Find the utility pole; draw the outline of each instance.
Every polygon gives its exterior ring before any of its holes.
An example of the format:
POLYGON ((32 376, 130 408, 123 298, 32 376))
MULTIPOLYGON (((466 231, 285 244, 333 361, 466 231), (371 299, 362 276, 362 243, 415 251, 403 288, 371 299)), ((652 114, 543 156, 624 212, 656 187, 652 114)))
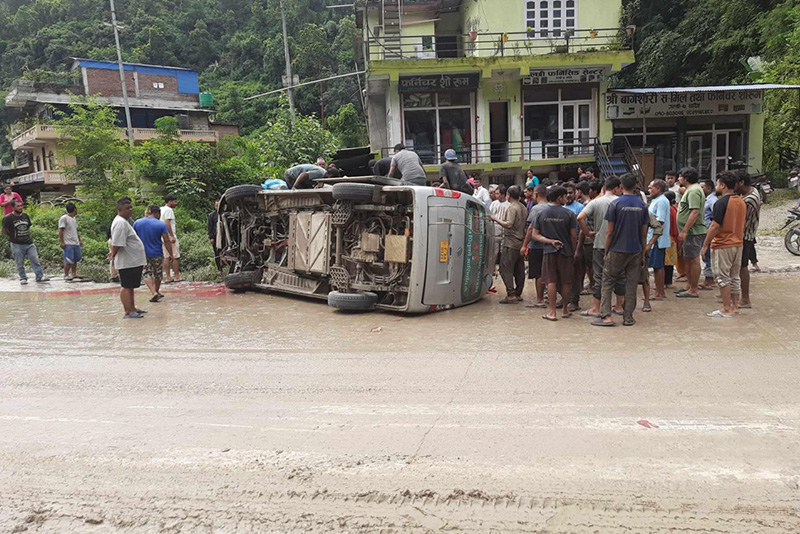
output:
POLYGON ((127 134, 130 146, 134 147, 134 138, 127 90, 124 69, 122 60, 121 51, 118 28, 116 17, 114 0, 109 0, 110 4, 113 29, 114 33, 120 78, 122 89, 125 113, 126 117, 127 134))
POLYGON ((291 60, 289 50, 286 18, 284 9, 283 0, 280 0, 280 6, 282 22, 282 27, 284 46, 286 69, 288 93, 289 108, 291 124, 293 128, 295 124, 294 89, 292 89, 294 82, 291 66, 291 60))

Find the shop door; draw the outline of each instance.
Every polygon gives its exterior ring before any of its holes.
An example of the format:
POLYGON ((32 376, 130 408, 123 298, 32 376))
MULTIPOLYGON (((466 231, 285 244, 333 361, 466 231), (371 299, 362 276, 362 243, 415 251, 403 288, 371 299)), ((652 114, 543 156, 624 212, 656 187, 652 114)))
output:
POLYGON ((729 158, 729 141, 730 133, 726 131, 727 132, 715 132, 715 157, 714 161, 715 163, 710 176, 712 179, 719 173, 728 170, 729 158))
POLYGON ((490 102, 490 154, 491 162, 509 162, 509 149, 508 145, 509 137, 509 126, 508 122, 509 110, 508 101, 501 102, 490 102))
POLYGON ((712 133, 702 133, 687 135, 688 159, 688 165, 697 169, 701 176, 706 177, 713 176, 714 159, 712 139, 712 133))
POLYGON ((579 154, 585 154, 589 152, 589 140, 591 136, 591 122, 590 103, 560 103, 561 111, 561 131, 559 137, 562 141, 560 153, 560 157, 567 157, 579 154))

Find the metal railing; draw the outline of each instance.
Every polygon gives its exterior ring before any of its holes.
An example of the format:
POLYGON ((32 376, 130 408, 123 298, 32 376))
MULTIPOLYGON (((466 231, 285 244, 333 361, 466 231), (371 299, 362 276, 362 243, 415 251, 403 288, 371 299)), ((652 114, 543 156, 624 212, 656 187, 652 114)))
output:
POLYGON ((51 184, 64 184, 68 183, 66 175, 60 171, 39 171, 14 178, 14 182, 18 184, 40 183, 51 184))
MULTIPOLYGON (((505 163, 580 158, 595 158, 596 137, 575 139, 557 139, 514 141, 489 143, 472 143, 456 151, 459 163, 466 165, 484 163, 505 163)), ((421 147, 407 148, 418 154, 424 165, 437 165, 444 162, 444 152, 453 146, 435 145, 421 147)), ((389 157, 395 152, 392 147, 381 148, 381 157, 389 157)))
POLYGON ((431 59, 461 58, 466 57, 524 57, 544 54, 586 52, 605 50, 630 50, 632 46, 632 38, 621 28, 582 29, 556 30, 532 30, 528 32, 472 33, 441 34, 431 35, 381 34, 382 29, 378 27, 370 31, 368 48, 371 60, 431 59))
MULTIPOLYGON (((62 131, 57 125, 37 125, 20 133, 11 139, 12 147, 16 149, 27 142, 39 139, 44 140, 59 140, 62 136, 62 131)), ((186 129, 178 131, 179 137, 183 139, 215 142, 217 139, 217 132, 213 130, 195 130, 186 129)), ((157 137, 161 133, 156 128, 134 128, 134 139, 139 140, 145 140, 157 137)), ((124 128, 119 128, 119 135, 121 139, 127 138, 127 134, 124 128)))

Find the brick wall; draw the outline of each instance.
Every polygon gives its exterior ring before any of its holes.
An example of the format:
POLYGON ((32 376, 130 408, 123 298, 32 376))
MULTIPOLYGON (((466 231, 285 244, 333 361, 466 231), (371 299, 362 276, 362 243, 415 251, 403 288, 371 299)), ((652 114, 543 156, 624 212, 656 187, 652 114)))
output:
MULTIPOLYGON (((88 94, 92 95, 101 94, 106 97, 122 97, 122 88, 120 82, 119 72, 117 70, 95 69, 88 68, 87 71, 88 94)), ((135 85, 134 76, 132 71, 125 71, 127 91, 130 98, 135 97, 135 85)))
POLYGON ((177 77, 170 76, 138 73, 139 89, 140 98, 155 98, 174 101, 198 101, 198 95, 183 94, 178 93, 177 77), (154 87, 154 84, 163 84, 163 88, 158 87, 154 87))

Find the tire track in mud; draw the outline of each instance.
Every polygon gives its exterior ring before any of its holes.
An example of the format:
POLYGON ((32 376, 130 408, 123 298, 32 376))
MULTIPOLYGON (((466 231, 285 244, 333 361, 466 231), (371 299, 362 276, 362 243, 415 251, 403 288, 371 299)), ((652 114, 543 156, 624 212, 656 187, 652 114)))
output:
POLYGON ((493 495, 476 490, 442 493, 431 491, 364 492, 354 493, 321 491, 231 492, 212 498, 156 498, 138 499, 84 492, 65 494, 59 492, 23 490, 12 495, 0 495, 0 523, 11 532, 55 532, 78 528, 82 531, 153 532, 237 531, 255 529, 270 529, 275 532, 381 532, 385 533, 442 531, 481 532, 496 530, 507 532, 776 532, 798 531, 800 524, 796 502, 786 501, 741 505, 706 500, 702 504, 675 500, 666 505, 649 500, 626 499, 623 495, 588 497, 543 496, 507 494, 493 495))

